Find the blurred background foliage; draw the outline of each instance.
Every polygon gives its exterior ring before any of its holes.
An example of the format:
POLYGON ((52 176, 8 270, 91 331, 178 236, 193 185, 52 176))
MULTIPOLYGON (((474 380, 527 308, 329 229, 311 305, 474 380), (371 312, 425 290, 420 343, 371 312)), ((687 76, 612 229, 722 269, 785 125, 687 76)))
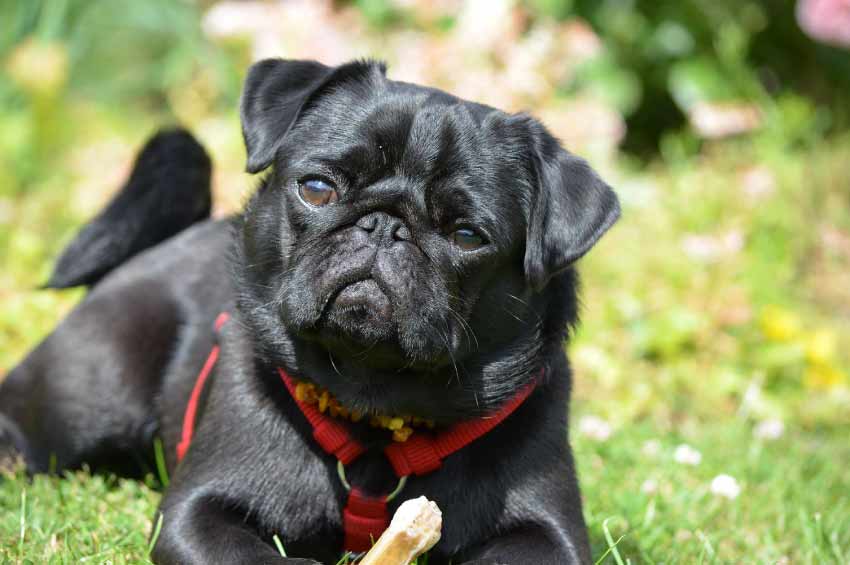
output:
MULTIPOLYGON (((251 61, 264 57, 315 58, 329 64, 367 55, 387 59, 391 78, 428 84, 511 111, 527 110, 541 118, 570 149, 588 157, 618 191, 625 207, 623 220, 580 265, 585 282, 583 327, 570 347, 577 372, 575 418, 596 418, 578 429, 578 451, 600 452, 586 441, 641 429, 638 436, 712 443, 718 465, 726 455, 714 439, 727 437, 730 452, 749 449, 747 431, 777 421, 797 456, 824 445, 847 456, 850 399, 850 50, 814 41, 799 29, 796 3, 786 0, 307 0, 220 2, 207 0, 0 0, 0 367, 10 368, 84 293, 37 291, 64 242, 109 199, 130 169, 134 149, 160 126, 179 122, 194 130, 214 158, 215 214, 234 213, 254 183, 245 173, 237 109, 240 84, 251 61)), ((839 455, 821 452, 828 475, 818 496, 846 495, 850 478, 827 463, 839 455)), ((728 553, 763 545, 764 523, 728 553)), ((764 556, 774 558, 796 551, 790 544, 764 556)), ((676 525, 666 543, 679 545, 676 525)), ((850 544, 846 527, 839 542, 850 544)))

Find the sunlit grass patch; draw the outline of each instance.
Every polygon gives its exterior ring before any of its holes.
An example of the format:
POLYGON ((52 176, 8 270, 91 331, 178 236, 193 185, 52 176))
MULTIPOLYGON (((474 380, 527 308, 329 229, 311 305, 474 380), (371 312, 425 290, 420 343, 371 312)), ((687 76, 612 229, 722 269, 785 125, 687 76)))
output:
POLYGON ((159 495, 142 482, 91 475, 83 471, 67 474, 62 477, 42 475, 29 480, 21 472, 0 477, 0 562, 41 564, 80 562, 126 564, 147 563, 147 544, 155 508, 159 495))
MULTIPOLYGON (((747 562, 770 563, 845 563, 850 554, 850 498, 850 476, 842 464, 850 454, 850 447, 842 430, 823 430, 815 433, 790 430, 783 437, 772 440, 759 439, 745 423, 728 422, 703 425, 688 431, 662 433, 645 424, 617 430, 604 442, 576 435, 574 443, 585 501, 585 510, 596 556, 609 548, 602 524, 607 520, 612 536, 623 539, 617 545, 619 554, 633 563, 710 563, 747 562), (684 442, 701 455, 698 464, 677 460, 676 450, 684 442)), ((605 562, 614 563, 613 555, 605 562)))

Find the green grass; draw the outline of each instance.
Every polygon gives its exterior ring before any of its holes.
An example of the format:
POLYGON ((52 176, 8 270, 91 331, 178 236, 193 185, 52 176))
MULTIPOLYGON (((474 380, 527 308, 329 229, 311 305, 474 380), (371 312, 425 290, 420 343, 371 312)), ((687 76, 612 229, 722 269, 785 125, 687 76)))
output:
MULTIPOLYGON (((649 426, 639 425, 615 432, 604 442, 573 434, 594 554, 605 563, 618 563, 610 547, 616 542, 616 553, 626 563, 777 563, 844 564, 850 559, 850 497, 850 474, 846 466, 850 453, 846 433, 788 430, 783 438, 771 441, 755 439, 750 426, 739 422, 720 422, 688 432, 660 434, 649 426), (742 493, 734 501, 710 492, 711 480, 721 473, 738 478, 742 493), (696 467, 673 461, 674 449, 683 442, 702 452, 702 461, 696 467)), ((77 472, 60 477, 37 476, 30 482, 21 475, 6 476, 0 484, 0 563, 63 563, 80 562, 145 563, 159 495, 149 484, 77 472)))
POLYGON ((159 495, 147 485, 136 481, 89 475, 83 471, 58 477, 42 475, 29 481, 20 474, 14 476, 8 475, 0 479, 0 563, 60 564, 80 562, 126 564, 146 563, 148 540, 159 495))
POLYGON ((602 525, 607 521, 614 540, 622 536, 617 548, 622 557, 636 563, 779 563, 846 563, 850 556, 850 530, 847 525, 850 514, 850 475, 843 463, 850 454, 846 434, 791 431, 779 441, 755 440, 748 425, 729 422, 702 426, 692 433, 660 435, 646 425, 616 433, 605 443, 579 442, 576 447, 587 517, 596 557, 602 554, 608 546, 602 525), (710 487, 713 478, 722 473, 736 478, 741 487, 739 496, 731 500, 713 493, 710 487), (702 453, 702 461, 696 467, 675 462, 673 456, 676 445, 687 443, 702 453), (647 441, 659 449, 655 452, 645 447, 647 441))

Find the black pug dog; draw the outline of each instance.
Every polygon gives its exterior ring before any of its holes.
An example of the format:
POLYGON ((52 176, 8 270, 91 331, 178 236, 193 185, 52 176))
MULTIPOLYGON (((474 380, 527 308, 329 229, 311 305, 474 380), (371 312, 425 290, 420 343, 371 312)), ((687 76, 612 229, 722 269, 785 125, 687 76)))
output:
POLYGON ((573 265, 619 217, 618 198, 584 161, 565 151, 543 125, 527 115, 513 115, 433 89, 386 79, 384 65, 364 60, 333 67, 307 61, 265 60, 250 68, 240 106, 248 172, 269 170, 241 216, 224 221, 196 221, 209 211, 209 160, 186 132, 160 134, 142 153, 130 181, 109 209, 64 253, 52 286, 93 285, 85 299, 7 378, 0 389, 0 442, 20 453, 32 473, 87 464, 130 474, 150 469, 154 439, 161 438, 172 480, 161 501, 162 526, 151 557, 158 564, 267 563, 335 563, 344 549, 365 550, 363 541, 378 536, 401 500, 423 495, 437 502, 444 515, 442 538, 429 555, 431 565, 450 563, 565 564, 592 561, 567 434, 570 371, 563 342, 577 315, 577 277, 573 265), (281 540, 290 558, 276 551, 274 535, 281 540))

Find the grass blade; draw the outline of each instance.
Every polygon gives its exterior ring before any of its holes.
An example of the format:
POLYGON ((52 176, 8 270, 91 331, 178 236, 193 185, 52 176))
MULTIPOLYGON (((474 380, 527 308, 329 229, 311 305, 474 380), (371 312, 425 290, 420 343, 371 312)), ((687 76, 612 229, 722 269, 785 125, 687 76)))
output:
POLYGON ((161 511, 158 516, 157 521, 155 525, 154 530, 149 543, 148 548, 147 554, 150 556, 158 540, 161 530, 164 518, 164 515, 161 511))
POLYGON ((609 552, 612 554, 617 565, 625 565, 618 551, 617 546, 626 535, 621 536, 615 543, 608 527, 608 522, 612 519, 610 518, 603 521, 602 526, 603 531, 606 542, 608 545, 608 549, 603 555, 597 563, 599 563, 609 552))
POLYGON ((26 533, 26 489, 22 489, 21 496, 20 524, 19 543, 19 556, 23 554, 23 550, 26 533))
POLYGON ((170 485, 170 481, 166 465, 163 445, 161 439, 157 437, 154 441, 154 450, 157 470, 160 482, 165 489, 170 485))
POLYGON ((273 535, 273 540, 277 549, 282 557, 286 558, 287 556, 283 545, 282 542, 277 534, 273 535))

